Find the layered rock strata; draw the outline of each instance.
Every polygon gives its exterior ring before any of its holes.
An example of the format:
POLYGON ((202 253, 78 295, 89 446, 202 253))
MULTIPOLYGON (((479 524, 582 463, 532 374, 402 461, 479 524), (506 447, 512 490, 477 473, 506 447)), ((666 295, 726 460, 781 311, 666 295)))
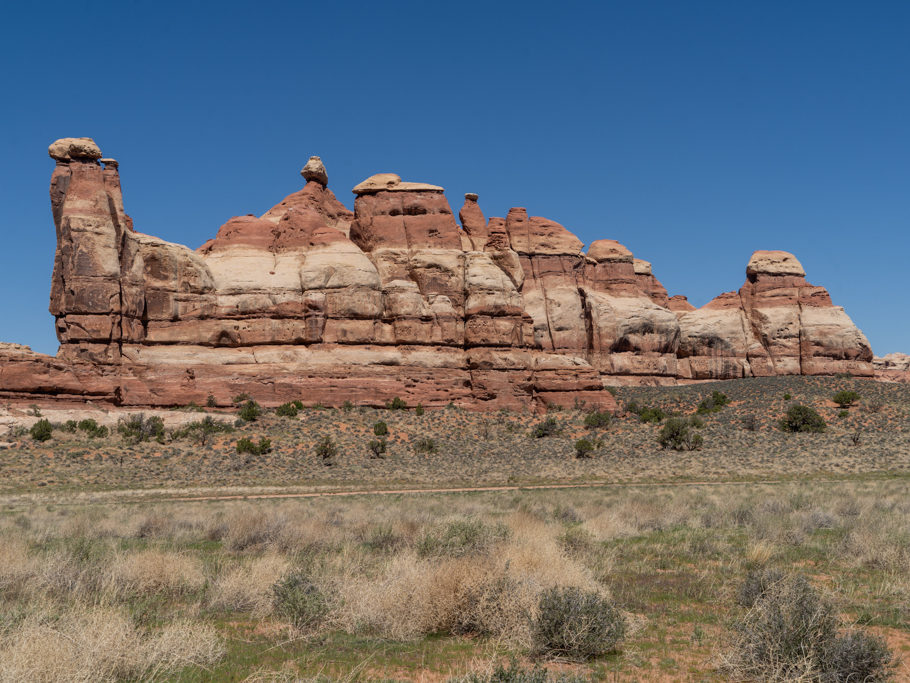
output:
POLYGON ((786 252, 756 252, 748 263, 746 284, 696 310, 683 296, 670 297, 647 263, 614 240, 597 240, 584 252, 582 242, 562 225, 513 207, 504 218, 484 216, 476 194, 467 194, 457 222, 440 186, 405 181, 391 172, 374 175, 356 186, 353 213, 328 188, 328 175, 321 159, 312 156, 301 172, 306 184, 261 216, 233 217, 196 251, 137 232, 124 210, 117 161, 105 158, 91 139, 70 138, 57 141, 48 150, 57 163, 51 182, 51 201, 58 242, 50 300, 61 348, 55 358, 35 354, 23 347, 0 347, 0 393, 7 396, 93 397, 127 405, 176 405, 213 399, 223 405, 242 392, 269 404, 300 398, 309 403, 378 405, 398 395, 410 403, 496 409, 578 404, 614 408, 609 384, 678 382, 789 374, 873 376, 872 354, 866 339, 822 288, 810 285, 798 260, 786 252))

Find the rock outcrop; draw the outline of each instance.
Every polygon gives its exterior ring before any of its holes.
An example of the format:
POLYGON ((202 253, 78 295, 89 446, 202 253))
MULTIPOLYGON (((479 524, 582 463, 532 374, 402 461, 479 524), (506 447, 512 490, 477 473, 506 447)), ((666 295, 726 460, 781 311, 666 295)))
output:
POLYGON ((647 263, 614 240, 596 240, 585 253, 582 242, 561 224, 513 207, 504 218, 484 216, 475 193, 467 193, 457 221, 440 186, 404 181, 393 173, 375 174, 356 186, 353 213, 329 191, 327 170, 319 157, 311 157, 301 171, 306 185, 262 215, 231 218, 197 251, 136 232, 123 206, 118 167, 88 138, 67 138, 53 143, 48 151, 57 164, 51 180, 51 205, 58 238, 50 305, 61 346, 56 358, 33 353, 25 347, 0 346, 0 395, 90 397, 127 405, 174 405, 213 399, 223 405, 242 392, 269 404, 299 398, 311 403, 382 404, 397 395, 410 403, 496 409, 578 404, 613 408, 609 384, 681 382, 783 374, 875 374, 867 340, 822 288, 810 285, 797 258, 784 252, 755 252, 748 264, 746 284, 696 310, 683 296, 670 297, 647 263))
POLYGON ((891 353, 881 357, 874 357, 873 362, 876 378, 885 381, 901 382, 910 384, 910 355, 901 353, 891 353))

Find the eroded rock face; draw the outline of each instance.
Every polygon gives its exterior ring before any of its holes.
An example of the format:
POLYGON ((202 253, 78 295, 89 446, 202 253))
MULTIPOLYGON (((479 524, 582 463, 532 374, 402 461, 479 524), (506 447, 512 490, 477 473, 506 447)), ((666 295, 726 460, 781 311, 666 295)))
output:
POLYGON ((906 383, 910 383, 910 355, 901 353, 891 353, 881 357, 874 357, 873 362, 876 379, 906 383))
MULTIPOLYGON (((404 181, 393 173, 376 174, 356 186, 353 213, 329 191, 327 170, 319 157, 311 157, 301 172, 306 184, 262 215, 234 217, 197 251, 136 232, 123 206, 118 167, 88 138, 68 138, 53 143, 48 151, 57 163, 51 182, 51 200, 58 241, 50 303, 61 345, 56 359, 13 345, 0 345, 0 396, 92 397, 131 405, 175 405, 214 399, 223 404, 243 392, 269 404, 295 399, 332 405, 346 401, 377 406, 398 395, 411 404, 440 405, 452 402, 474 408, 539 408, 549 404, 615 407, 606 384, 663 383, 781 374, 874 374, 866 339, 822 288, 810 285, 798 260, 786 252, 756 252, 748 263, 746 284, 696 310, 683 296, 669 297, 647 263, 614 240, 596 240, 585 253, 581 241, 561 224, 514 207, 506 217, 485 218, 475 193, 467 193, 457 222, 440 186, 404 181)), ((882 361, 876 367, 893 374, 898 363, 882 361)))

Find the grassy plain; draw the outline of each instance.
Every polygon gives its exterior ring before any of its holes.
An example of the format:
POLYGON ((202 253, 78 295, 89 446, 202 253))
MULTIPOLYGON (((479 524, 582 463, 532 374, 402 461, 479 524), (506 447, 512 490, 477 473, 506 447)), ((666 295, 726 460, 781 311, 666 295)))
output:
POLYGON ((466 413, 462 411, 304 410, 293 419, 267 415, 201 445, 187 440, 129 443, 114 435, 99 439, 56 431, 48 443, 21 438, 0 456, 0 680, 447 680, 474 674, 484 681, 496 664, 541 665, 555 676, 631 681, 730 680, 727 662, 736 623, 748 610, 736 602, 739 588, 750 572, 768 568, 803 574, 845 621, 883 637, 898 658, 897 680, 910 680, 910 388, 842 379, 779 378, 686 387, 620 389, 618 397, 689 416, 714 388, 726 392, 732 403, 703 417, 704 448, 686 452, 663 450, 655 443, 660 427, 627 414, 603 430, 586 429, 584 409, 553 412, 563 432, 537 440, 528 434, 542 415, 466 413), (541 594, 553 586, 576 587, 615 603, 625 616, 626 636, 614 651, 589 661, 540 656, 534 636, 541 594), (775 423, 794 401, 815 407, 829 423, 823 434, 785 434, 775 423), (512 486, 507 490, 381 494, 379 489, 464 486, 512 486), (260 456, 239 455, 233 445, 243 436, 272 438, 274 451, 260 456), (379 419, 389 427, 387 457, 372 459, 366 446, 379 419), (861 401, 843 416, 830 397, 841 388, 856 389, 861 401), (601 441, 591 459, 576 459, 572 444, 582 435, 601 441), (339 447, 331 465, 315 454, 315 443, 328 434, 339 447), (364 489, 360 495, 252 499, 257 495, 328 493, 364 489), (435 450, 419 452, 412 445, 419 437, 433 438, 435 450), (528 489, 521 485, 584 484, 578 488, 528 489), (290 604, 280 586, 294 587, 290 604))

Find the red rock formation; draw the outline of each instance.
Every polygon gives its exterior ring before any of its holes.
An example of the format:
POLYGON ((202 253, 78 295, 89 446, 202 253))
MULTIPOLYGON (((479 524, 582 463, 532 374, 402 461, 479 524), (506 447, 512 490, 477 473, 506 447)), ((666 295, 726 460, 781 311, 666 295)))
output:
POLYGON ((262 215, 232 218, 197 252, 135 231, 123 207, 117 161, 105 159, 91 139, 58 140, 48 150, 57 163, 51 182, 51 200, 58 241, 50 301, 61 345, 56 359, 10 345, 0 346, 0 396, 90 397, 132 405, 169 405, 202 402, 210 395, 223 404, 244 391, 269 404, 295 399, 334 405, 347 401, 377 406, 398 395, 410 403, 441 405, 452 402, 474 408, 517 408, 550 404, 616 406, 605 384, 690 381, 775 374, 873 374, 869 344, 824 289, 809 285, 797 260, 785 252, 756 252, 747 267, 747 280, 738 293, 725 293, 697 311, 681 296, 670 298, 647 264, 614 240, 598 240, 583 254, 581 242, 562 225, 515 208, 504 218, 485 218, 475 194, 467 194, 458 225, 440 186, 402 181, 396 174, 376 174, 354 188, 355 208, 352 213, 330 192, 324 164, 313 156, 301 172, 307 184, 262 215))
POLYGON ((910 355, 899 353, 891 353, 881 357, 874 357, 873 362, 876 379, 887 381, 906 383, 910 384, 910 355))

